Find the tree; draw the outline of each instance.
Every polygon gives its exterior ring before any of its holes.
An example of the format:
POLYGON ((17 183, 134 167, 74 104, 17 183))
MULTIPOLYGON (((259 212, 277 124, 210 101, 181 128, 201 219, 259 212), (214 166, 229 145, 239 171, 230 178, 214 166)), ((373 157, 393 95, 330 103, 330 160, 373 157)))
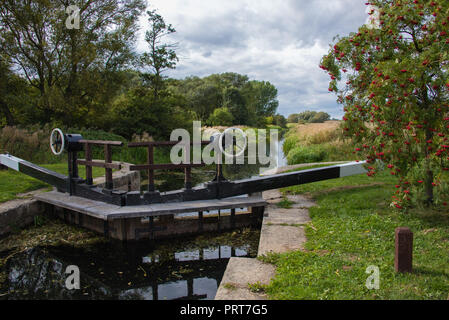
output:
POLYGON ((266 118, 270 116, 274 116, 278 106, 277 95, 277 89, 268 82, 254 80, 250 82, 246 76, 235 73, 224 73, 222 74, 215 74, 202 78, 192 76, 188 77, 183 80, 177 80, 169 79, 168 87, 175 92, 186 97, 188 107, 197 114, 200 120, 207 122, 210 116, 216 108, 227 107, 233 116, 235 124, 264 127, 266 118))
POLYGON ((449 127, 448 91, 449 87, 448 73, 449 61, 449 2, 445 0, 426 1, 422 0, 371 0, 370 15, 379 17, 374 22, 361 26, 357 32, 336 40, 329 52, 321 61, 321 68, 327 72, 331 78, 329 91, 337 93, 339 103, 344 106, 344 132, 351 137, 356 145, 355 151, 368 160, 369 175, 374 175, 377 171, 376 160, 381 160, 398 179, 397 190, 392 203, 398 208, 404 208, 415 202, 436 203, 445 203, 448 198, 449 145, 448 141, 449 127))
POLYGON ((213 84, 210 84, 206 82, 194 88, 194 90, 189 91, 189 98, 191 109, 197 113, 202 121, 206 121, 214 110, 222 105, 223 96, 222 95, 222 91, 218 87, 213 84))
POLYGON ((127 67, 134 56, 132 47, 136 34, 138 17, 145 8, 145 2, 141 0, 75 0, 71 1, 49 0, 45 1, 15 0, 5 0, 0 2, 0 53, 9 59, 14 66, 40 94, 36 107, 46 116, 62 122, 67 125, 74 124, 83 125, 90 108, 95 106, 98 93, 105 84, 104 74, 127 67), (68 18, 64 6, 75 5, 79 8, 80 24, 78 29, 69 29, 65 23, 68 18))
POLYGON ((0 125, 5 124, 11 126, 15 125, 17 121, 16 120, 15 110, 14 108, 17 104, 26 103, 26 101, 20 99, 23 97, 27 87, 25 81, 13 73, 10 68, 10 64, 5 60, 0 57, 0 125))
POLYGON ((317 112, 315 111, 305 111, 298 114, 298 122, 302 121, 306 123, 310 122, 312 118, 313 119, 316 116, 317 112))
POLYGON ((310 123, 323 123, 326 121, 330 120, 330 116, 328 113, 322 112, 316 112, 309 120, 310 123))
POLYGON ((142 85, 130 89, 125 93, 116 98, 112 107, 112 118, 116 121, 113 121, 112 131, 117 134, 121 135, 130 140, 135 133, 139 135, 145 132, 155 139, 162 140, 168 140, 172 131, 177 128, 191 128, 192 121, 194 117, 193 113, 184 110, 178 106, 179 98, 169 93, 165 93, 158 98, 158 102, 155 104, 153 91, 146 86, 142 85))
POLYGON ((218 108, 214 110, 214 111, 210 116, 208 120, 208 123, 213 126, 231 126, 233 123, 233 117, 230 111, 226 108, 218 108))
POLYGON ((150 67, 150 74, 146 74, 145 76, 149 81, 153 88, 155 98, 157 99, 159 92, 162 88, 163 84, 163 72, 169 69, 175 69, 178 58, 175 51, 176 44, 172 44, 163 42, 164 38, 176 32, 176 31, 171 24, 166 24, 162 16, 156 13, 157 10, 147 11, 148 19, 150 26, 149 30, 146 33, 145 39, 149 46, 150 51, 142 55, 141 60, 144 67, 150 67))
POLYGON ((233 124, 236 125, 243 125, 248 123, 248 112, 245 100, 241 93, 237 88, 234 87, 224 88, 223 95, 223 107, 228 109, 232 114, 234 119, 233 124))
POLYGON ((290 123, 298 123, 299 119, 299 114, 290 114, 287 119, 287 122, 290 123))
POLYGON ((243 93, 248 100, 249 107, 254 109, 254 113, 258 116, 270 116, 274 115, 279 105, 277 98, 278 90, 270 82, 262 81, 254 81, 249 82, 247 86, 243 89, 243 93))
POLYGON ((242 89, 248 82, 249 79, 248 76, 239 74, 237 73, 229 72, 225 72, 227 73, 218 74, 214 74, 206 78, 212 82, 216 83, 218 86, 223 87, 234 87, 238 89, 242 89))
POLYGON ((282 128, 286 128, 287 124, 287 120, 284 116, 280 114, 276 114, 273 118, 274 122, 274 124, 281 127, 282 128))
POLYGON ((305 111, 297 114, 292 114, 287 118, 288 123, 322 123, 329 120, 330 118, 330 114, 323 112, 309 111, 305 111))

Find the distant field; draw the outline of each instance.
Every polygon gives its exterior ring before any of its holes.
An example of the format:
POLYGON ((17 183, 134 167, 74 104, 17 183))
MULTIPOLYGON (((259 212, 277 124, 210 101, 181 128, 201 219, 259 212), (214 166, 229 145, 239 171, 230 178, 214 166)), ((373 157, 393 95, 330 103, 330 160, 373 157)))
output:
POLYGON ((297 124, 290 124, 289 128, 290 126, 291 131, 300 136, 312 136, 317 134, 321 134, 323 132, 332 132, 336 130, 337 130, 338 126, 340 125, 341 121, 335 120, 330 120, 332 121, 327 121, 323 123, 319 123, 297 124))

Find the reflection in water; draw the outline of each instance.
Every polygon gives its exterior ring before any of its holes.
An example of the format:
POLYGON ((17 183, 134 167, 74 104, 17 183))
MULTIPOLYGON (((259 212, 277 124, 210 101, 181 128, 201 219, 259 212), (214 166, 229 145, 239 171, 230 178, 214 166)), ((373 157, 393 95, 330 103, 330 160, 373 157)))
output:
POLYGON ((9 275, 6 281, 0 289, 0 294, 9 293, 0 297, 6 299, 142 299, 150 300, 155 299, 213 299, 225 270, 228 261, 231 256, 241 256, 252 257, 256 256, 259 236, 259 231, 251 230, 236 236, 236 232, 222 235, 218 238, 210 237, 204 240, 204 236, 181 241, 138 242, 125 244, 116 241, 79 248, 66 246, 34 248, 16 255, 7 262, 6 270, 9 275), (68 275, 65 271, 68 265, 76 265, 80 268, 81 290, 69 290, 65 288, 65 282, 68 275), (244 236, 234 244, 222 239, 244 236))
POLYGON ((286 139, 279 141, 277 144, 277 155, 278 155, 277 159, 277 163, 276 167, 279 168, 287 166, 288 164, 287 158, 283 151, 283 147, 285 140, 286 139))

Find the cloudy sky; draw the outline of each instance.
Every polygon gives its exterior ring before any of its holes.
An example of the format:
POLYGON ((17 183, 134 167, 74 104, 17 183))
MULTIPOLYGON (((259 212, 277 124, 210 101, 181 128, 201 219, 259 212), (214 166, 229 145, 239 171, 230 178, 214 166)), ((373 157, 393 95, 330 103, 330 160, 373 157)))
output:
MULTIPOLYGON (((234 72, 247 75, 251 79, 268 81, 277 87, 280 105, 278 111, 285 116, 306 110, 327 111, 332 117, 341 118, 343 114, 342 108, 335 102, 336 96, 327 90, 329 78, 318 66, 323 55, 327 53, 330 44, 335 35, 345 35, 355 30, 367 20, 365 0, 149 0, 151 9, 157 9, 167 22, 172 24, 177 32, 170 41, 176 41, 179 45, 177 52, 180 59, 176 69, 168 72, 168 76, 179 79, 192 75, 203 77, 213 73, 234 72)), ((138 47, 139 52, 147 49, 142 35, 138 47)), ((144 16, 141 23, 144 31, 146 20, 144 16)))

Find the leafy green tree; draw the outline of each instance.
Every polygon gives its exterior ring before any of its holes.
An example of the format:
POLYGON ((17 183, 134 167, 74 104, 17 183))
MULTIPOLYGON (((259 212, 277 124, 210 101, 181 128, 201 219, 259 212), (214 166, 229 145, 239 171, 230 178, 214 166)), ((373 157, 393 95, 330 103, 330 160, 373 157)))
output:
POLYGON ((230 111, 226 108, 218 108, 214 110, 214 111, 210 116, 208 120, 208 123, 213 126, 230 126, 232 125, 234 120, 232 115, 230 111))
POLYGON ((149 46, 150 51, 145 53, 141 57, 141 62, 144 67, 148 67, 150 70, 150 74, 144 74, 145 77, 153 87, 155 97, 157 98, 160 90, 163 88, 163 72, 169 69, 175 69, 178 58, 175 51, 177 44, 167 43, 163 39, 176 32, 176 31, 172 25, 165 22, 162 16, 156 13, 156 9, 151 11, 147 11, 148 19, 150 26, 149 30, 146 33, 145 39, 149 46))
POLYGON ((263 126, 266 117, 274 115, 279 105, 277 98, 277 90, 275 86, 268 82, 262 81, 250 81, 241 89, 241 93, 245 98, 245 100, 249 114, 249 125, 258 126, 263 126))
POLYGON ((298 121, 300 121, 302 120, 307 123, 311 121, 311 119, 313 119, 317 113, 316 111, 305 111, 298 114, 298 121))
POLYGON ((112 107, 112 131, 130 140, 135 133, 139 135, 145 132, 157 139, 164 140, 168 140, 173 129, 178 128, 184 128, 189 129, 195 116, 192 112, 186 112, 182 105, 182 99, 174 95, 167 91, 162 91, 156 104, 153 90, 146 86, 142 85, 137 87, 132 88, 125 93, 116 98, 112 107))
POLYGON ((276 88, 268 82, 258 81, 249 81, 247 76, 242 75, 235 73, 224 73, 222 74, 213 74, 204 78, 194 77, 188 77, 183 80, 177 80, 169 79, 169 88, 178 94, 186 97, 189 108, 197 114, 200 120, 207 122, 210 116, 215 109, 225 107, 233 114, 235 124, 264 127, 266 117, 275 115, 278 104, 276 88))
POLYGON ((197 113, 202 121, 206 121, 214 110, 222 105, 223 98, 221 90, 216 85, 207 83, 205 80, 205 83, 195 88, 195 90, 190 91, 189 100, 191 109, 197 113))
POLYGON ((31 1, 27 0, 5 0, 0 2, 0 53, 8 58, 33 87, 40 93, 36 106, 39 112, 46 115, 48 122, 51 118, 68 125, 83 125, 89 110, 98 104, 98 95, 105 84, 105 76, 111 71, 116 71, 127 67, 134 57, 133 46, 136 36, 138 17, 145 8, 145 0, 102 0, 94 1, 76 0, 70 1, 48 0, 31 1), (79 29, 68 29, 66 23, 68 17, 65 10, 66 5, 78 5, 80 20, 79 29))
POLYGON ((287 120, 284 116, 280 114, 276 114, 273 118, 274 118, 274 124, 283 128, 286 128, 287 124, 287 120))
POLYGON ((337 39, 327 55, 322 58, 321 66, 330 76, 329 90, 337 94, 338 100, 344 107, 344 132, 353 139, 356 146, 355 152, 366 157, 369 164, 369 176, 377 172, 375 164, 377 159, 381 160, 398 179, 397 190, 392 203, 398 208, 403 208, 414 202, 437 203, 447 203, 449 196, 448 188, 449 154, 448 138, 449 130, 449 98, 448 94, 449 84, 448 76, 449 60, 449 2, 445 0, 401 0, 391 1, 372 0, 368 3, 373 6, 369 14, 378 17, 374 22, 361 26, 357 32, 337 39))
POLYGON ((298 123, 299 119, 299 114, 292 114, 288 116, 287 121, 289 123, 298 123))
POLYGON ((253 81, 249 82, 251 89, 249 90, 253 97, 252 101, 254 104, 256 116, 267 116, 274 115, 279 105, 279 101, 277 100, 277 96, 278 92, 275 86, 268 82, 264 81, 253 81))
POLYGON ((239 74, 237 73, 229 72, 225 72, 227 73, 218 74, 214 74, 207 77, 206 79, 217 85, 222 88, 229 87, 233 87, 238 89, 242 89, 248 82, 249 79, 248 76, 239 74))
POLYGON ((249 116, 246 104, 245 105, 245 100, 241 93, 237 88, 234 87, 224 88, 223 95, 223 107, 228 109, 231 114, 232 114, 234 119, 233 124, 236 125, 243 125, 248 123, 249 116))
POLYGON ((13 126, 17 124, 19 119, 22 115, 18 112, 24 109, 22 108, 30 102, 26 99, 30 96, 26 94, 28 89, 27 83, 21 78, 13 73, 10 68, 10 64, 0 56, 0 127, 3 125, 13 126))
POLYGON ((287 118, 288 123, 322 123, 326 121, 330 120, 330 115, 324 112, 309 111, 305 111, 297 114, 292 114, 287 118))
POLYGON ((309 120, 310 123, 323 123, 326 121, 330 120, 330 115, 324 112, 316 112, 309 120))

